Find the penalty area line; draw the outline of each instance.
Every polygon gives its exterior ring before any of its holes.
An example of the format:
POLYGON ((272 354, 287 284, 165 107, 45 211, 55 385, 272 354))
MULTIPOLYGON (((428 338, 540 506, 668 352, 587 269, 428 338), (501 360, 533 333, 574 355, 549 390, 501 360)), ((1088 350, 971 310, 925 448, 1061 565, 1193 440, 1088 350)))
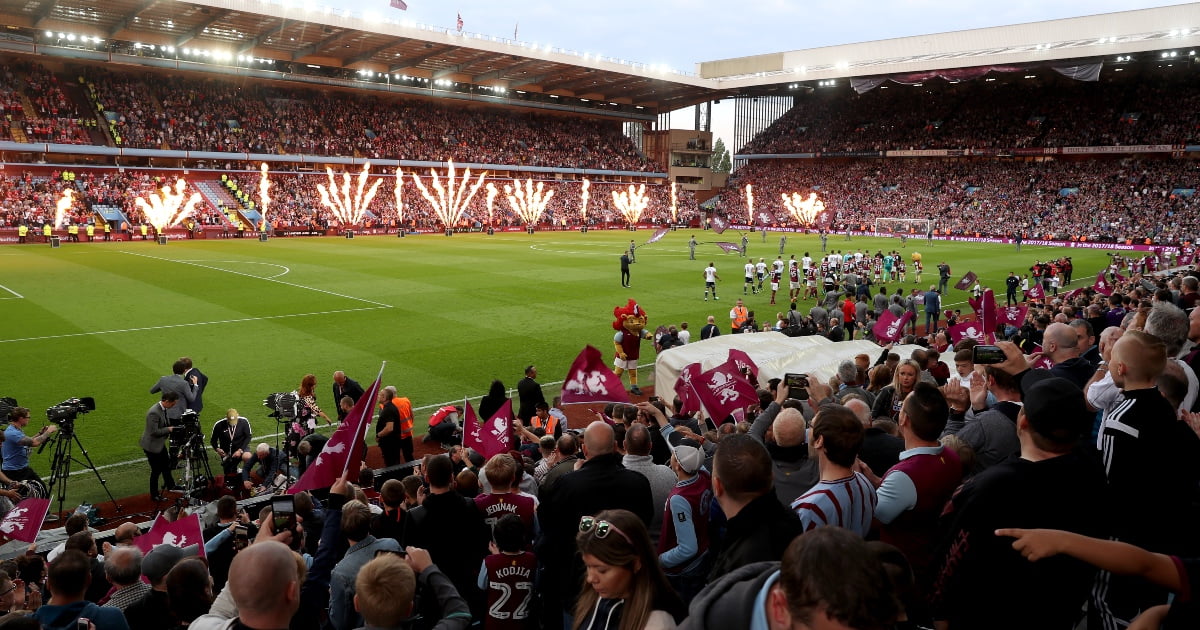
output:
POLYGON ((33 341, 37 341, 136 332, 237 323, 312 316, 379 310, 392 307, 384 305, 376 306, 303 313, 297 313, 201 322, 186 323, 84 332, 0 340, 0 344, 33 341))
POLYGON ((3 285, 0 285, 0 289, 2 289, 15 296, 10 298, 8 297, 0 298, 1 299, 24 299, 24 296, 3 285))
POLYGON ((283 285, 317 292, 374 305, 381 308, 394 308, 390 305, 362 298, 338 293, 322 289, 311 287, 276 279, 272 277, 265 277, 221 268, 190 261, 171 259, 134 252, 121 250, 120 253, 162 261, 193 266, 279 284, 283 285))

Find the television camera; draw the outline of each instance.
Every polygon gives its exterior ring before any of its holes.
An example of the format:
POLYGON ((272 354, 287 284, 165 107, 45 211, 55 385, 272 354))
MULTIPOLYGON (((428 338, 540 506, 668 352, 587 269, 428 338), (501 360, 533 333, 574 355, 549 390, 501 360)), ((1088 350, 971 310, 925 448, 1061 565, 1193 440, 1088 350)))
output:
POLYGON ((69 424, 75 420, 79 414, 86 414, 96 409, 94 398, 90 397, 85 397, 81 398, 70 398, 46 409, 47 420, 64 426, 69 424))

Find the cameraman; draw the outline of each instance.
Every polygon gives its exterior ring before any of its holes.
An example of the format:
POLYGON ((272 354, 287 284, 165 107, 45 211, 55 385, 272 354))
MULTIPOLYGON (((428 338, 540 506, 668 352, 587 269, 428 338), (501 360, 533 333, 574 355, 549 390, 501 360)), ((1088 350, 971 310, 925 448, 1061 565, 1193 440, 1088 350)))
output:
POLYGON ((179 395, 173 391, 163 391, 160 401, 154 404, 146 413, 146 425, 139 444, 146 456, 151 467, 150 486, 151 499, 155 501, 165 501, 164 497, 160 495, 158 482, 160 475, 166 483, 166 490, 175 490, 176 486, 171 471, 172 464, 167 445, 167 437, 176 429, 181 427, 173 426, 168 418, 170 410, 178 405, 179 395))
POLYGON ((54 425, 44 427, 33 437, 26 436, 23 429, 30 421, 30 410, 23 407, 14 407, 9 414, 9 426, 4 432, 2 451, 3 461, 2 468, 4 476, 14 481, 34 480, 41 482, 41 478, 29 465, 29 453, 31 448, 39 447, 48 440, 57 429, 54 425))

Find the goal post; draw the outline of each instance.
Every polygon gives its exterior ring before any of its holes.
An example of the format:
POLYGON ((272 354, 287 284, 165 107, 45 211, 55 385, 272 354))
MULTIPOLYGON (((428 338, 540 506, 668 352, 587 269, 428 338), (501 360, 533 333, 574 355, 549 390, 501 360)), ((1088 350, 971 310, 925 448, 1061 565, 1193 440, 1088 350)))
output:
POLYGON ((898 236, 902 234, 910 236, 921 237, 929 233, 932 227, 932 219, 889 217, 880 217, 875 220, 875 233, 882 235, 893 235, 898 236))

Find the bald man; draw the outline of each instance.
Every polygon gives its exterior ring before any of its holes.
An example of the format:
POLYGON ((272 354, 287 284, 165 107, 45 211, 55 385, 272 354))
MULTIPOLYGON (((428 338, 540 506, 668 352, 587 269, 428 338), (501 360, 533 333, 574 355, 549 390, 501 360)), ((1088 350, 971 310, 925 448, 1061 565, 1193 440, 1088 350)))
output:
POLYGON ((1050 371, 1054 376, 1065 378, 1081 389, 1085 387, 1095 372, 1096 366, 1081 356, 1083 350, 1080 346, 1077 332, 1066 323, 1056 322, 1049 325, 1044 332, 1042 346, 1042 356, 1048 359, 1054 364, 1050 371))
POLYGON ((232 623, 224 616, 212 613, 199 617, 189 626, 193 630, 215 630, 229 628, 252 630, 265 630, 289 627, 292 617, 299 607, 301 585, 303 581, 302 563, 298 564, 297 555, 282 543, 272 540, 254 543, 238 553, 231 565, 227 587, 236 605, 237 617, 232 623))
MULTIPOLYGON (((801 411, 790 406, 785 409, 784 404, 792 395, 785 383, 777 385, 775 399, 754 420, 748 434, 765 445, 772 461, 775 492, 780 503, 786 506, 813 486, 819 479, 819 471, 815 460, 809 458, 808 450, 805 444, 805 419, 801 411), (772 439, 767 439, 767 431, 772 432, 772 439)), ((829 387, 813 380, 809 388, 810 404, 814 400, 822 400, 830 396, 832 391, 829 387)))
MULTIPOLYGON (((1164 370, 1167 358, 1166 345, 1160 340, 1141 331, 1126 331, 1112 348, 1109 371, 1116 386, 1120 388, 1124 398, 1105 418, 1102 431, 1101 448, 1110 497, 1118 504, 1110 512, 1110 533, 1114 538, 1155 552, 1176 555, 1182 552, 1194 533, 1190 531, 1189 500, 1200 478, 1200 470, 1194 464, 1200 457, 1200 438, 1184 423, 1177 420, 1175 410, 1156 388, 1156 381, 1164 370)), ((1094 590, 1088 627, 1124 627, 1140 610, 1166 603, 1167 591, 1136 578, 1124 578, 1101 572, 1094 590)))
POLYGON ((602 421, 595 421, 584 430, 583 447, 586 459, 578 469, 565 475, 541 494, 538 516, 545 535, 537 550, 538 556, 546 561, 544 581, 547 603, 544 607, 545 620, 561 619, 564 613, 572 612, 583 574, 583 567, 576 552, 575 539, 581 517, 609 509, 623 509, 631 511, 649 526, 656 511, 662 511, 663 505, 654 506, 650 483, 645 476, 625 468, 621 462, 621 455, 617 453, 613 428, 602 421))

